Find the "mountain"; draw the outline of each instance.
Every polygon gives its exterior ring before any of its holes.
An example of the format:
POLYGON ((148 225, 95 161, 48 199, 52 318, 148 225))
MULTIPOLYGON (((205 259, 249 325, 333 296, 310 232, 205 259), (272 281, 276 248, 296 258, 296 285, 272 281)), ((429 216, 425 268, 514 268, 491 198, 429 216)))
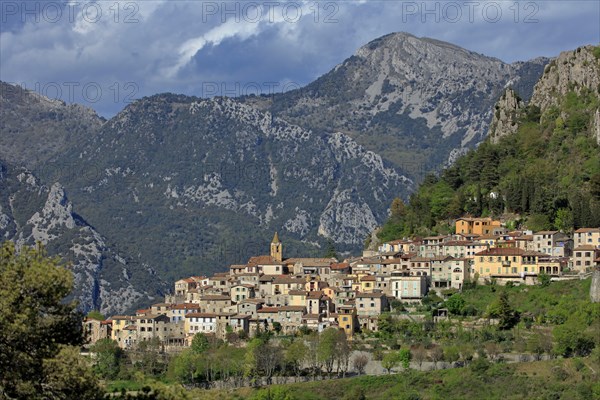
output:
MULTIPOLYGON (((81 215, 93 226, 139 260, 155 267, 159 276, 172 280, 186 274, 206 273, 221 270, 228 264, 246 262, 250 256, 266 253, 274 230, 284 237, 287 256, 306 254, 322 255, 324 238, 332 239, 340 251, 360 248, 365 238, 386 216, 392 194, 412 191, 412 182, 384 162, 377 154, 366 150, 347 135, 337 133, 325 135, 306 130, 232 99, 218 98, 210 100, 176 95, 165 94, 145 98, 130 105, 109 121, 86 143, 60 155, 56 160, 58 181, 62 182, 81 215), (61 174, 60 165, 77 165, 77 174, 61 174)), ((54 163, 50 162, 45 167, 52 172, 54 163)))
POLYGON ((101 235, 73 210, 73 205, 67 198, 63 187, 58 182, 49 187, 42 185, 31 172, 23 168, 16 168, 0 161, 0 230, 3 240, 14 240, 19 246, 43 243, 50 254, 60 254, 64 261, 68 262, 75 279, 75 290, 72 294, 78 301, 83 310, 98 309, 104 312, 123 312, 139 304, 146 304, 153 298, 147 293, 158 290, 158 285, 151 283, 145 286, 139 285, 145 275, 156 276, 148 266, 138 265, 127 260, 125 256, 117 252, 107 244, 107 239, 101 235))
POLYGON ((249 97, 244 100, 269 110, 278 116, 307 129, 326 132, 340 131, 354 138, 358 143, 379 154, 413 179, 421 180, 426 173, 451 163, 455 158, 484 139, 493 114, 493 106, 506 87, 513 87, 525 101, 530 99, 534 83, 539 79, 548 60, 544 58, 510 64, 438 40, 416 37, 406 33, 393 33, 374 40, 359 49, 356 53, 329 72, 305 87, 274 96, 268 101, 249 97))
POLYGON ((468 213, 476 216, 509 214, 532 230, 557 229, 569 231, 583 226, 600 226, 600 47, 584 46, 575 50, 562 53, 545 67, 544 74, 536 84, 530 101, 527 105, 510 89, 503 94, 494 109, 494 120, 490 128, 489 138, 475 150, 458 159, 453 166, 443 171, 439 177, 429 175, 405 207, 397 206, 397 215, 387 223, 380 233, 380 238, 386 240, 419 231, 444 231, 450 228, 443 221, 468 213))
POLYGON ((69 147, 95 134, 104 121, 91 109, 77 104, 67 105, 64 101, 50 99, 32 91, 24 89, 17 85, 11 85, 0 81, 0 147, 0 158, 15 165, 24 166, 28 168, 38 167, 51 158, 62 153, 69 147))
POLYGON ((371 42, 326 75, 302 89, 270 97, 263 96, 204 99, 165 93, 137 100, 107 122, 85 107, 54 101, 3 83, 0 87, 0 157, 7 172, 1 197, 3 213, 0 236, 24 243, 45 242, 49 252, 70 260, 77 275, 76 295, 85 310, 98 308, 113 314, 167 292, 176 278, 222 271, 229 264, 246 262, 250 256, 267 253, 273 231, 280 231, 286 256, 323 256, 327 240, 333 241, 338 252, 356 252, 373 230, 388 217, 388 206, 396 195, 406 199, 428 170, 439 168, 482 140, 494 113, 493 105, 507 87, 513 87, 526 101, 547 60, 509 64, 438 41, 396 33, 371 42))

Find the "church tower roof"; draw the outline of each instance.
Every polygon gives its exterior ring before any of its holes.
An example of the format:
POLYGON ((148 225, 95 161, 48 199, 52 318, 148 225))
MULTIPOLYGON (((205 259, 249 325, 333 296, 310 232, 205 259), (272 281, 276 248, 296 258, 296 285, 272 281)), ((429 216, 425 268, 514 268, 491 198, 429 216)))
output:
POLYGON ((279 233, 275 232, 272 242, 273 243, 280 243, 279 236, 278 238, 278 234, 279 233))

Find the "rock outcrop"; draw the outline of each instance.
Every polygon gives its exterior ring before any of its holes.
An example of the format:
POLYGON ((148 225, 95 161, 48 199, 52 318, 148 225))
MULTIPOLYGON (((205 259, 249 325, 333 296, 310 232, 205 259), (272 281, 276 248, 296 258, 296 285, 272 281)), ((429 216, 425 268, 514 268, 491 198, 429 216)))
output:
POLYGON ((490 129, 488 135, 492 143, 497 143, 503 137, 515 133, 518 127, 518 119, 520 111, 524 108, 524 103, 512 88, 508 88, 501 97, 495 107, 494 116, 490 125, 490 129))

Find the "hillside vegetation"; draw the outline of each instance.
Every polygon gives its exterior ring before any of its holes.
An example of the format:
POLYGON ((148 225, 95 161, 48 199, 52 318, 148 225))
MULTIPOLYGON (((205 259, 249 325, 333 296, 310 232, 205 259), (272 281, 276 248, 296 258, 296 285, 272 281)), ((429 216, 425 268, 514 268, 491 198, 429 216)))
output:
MULTIPOLYGON (((591 83, 588 87, 569 81, 563 94, 540 84, 531 103, 517 111, 517 129, 515 133, 504 136, 495 143, 488 139, 476 149, 459 158, 453 166, 444 170, 439 176, 428 175, 405 207, 398 199, 392 206, 392 215, 379 234, 381 240, 390 240, 407 235, 434 232, 444 233, 450 229, 449 220, 467 214, 475 216, 497 216, 507 212, 521 216, 529 229, 538 230, 554 228, 568 231, 582 226, 600 226, 600 148, 595 135, 598 123, 596 114, 600 106, 600 88, 591 83), (534 104, 535 98, 540 99, 540 105, 534 104)), ((593 52, 596 75, 600 68, 599 47, 580 50, 593 52)), ((556 62, 567 63, 559 59, 550 64, 543 78, 554 79, 556 62)), ((584 60, 581 64, 589 68, 590 61, 584 60)), ((594 82, 594 76, 585 82, 594 82)))
POLYGON ((331 399, 358 400, 364 399, 373 400, 479 399, 521 399, 525 398, 546 399, 593 399, 600 395, 600 383, 590 368, 598 369, 598 360, 583 359, 567 359, 508 365, 504 364, 493 364, 485 360, 473 363, 469 368, 452 369, 424 372, 409 370, 396 375, 372 376, 301 383, 286 385, 275 385, 261 389, 244 388, 233 390, 206 390, 179 391, 173 387, 169 388, 160 385, 156 386, 163 389, 159 398, 197 399, 202 400, 248 399, 257 400, 327 400, 331 399))

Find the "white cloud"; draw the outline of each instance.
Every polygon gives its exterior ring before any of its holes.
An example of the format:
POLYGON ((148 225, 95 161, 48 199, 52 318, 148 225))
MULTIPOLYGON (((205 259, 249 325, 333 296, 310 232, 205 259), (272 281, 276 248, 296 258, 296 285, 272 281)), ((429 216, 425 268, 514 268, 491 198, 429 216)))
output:
MULTIPOLYGON (((138 86, 133 97, 168 91, 196 94, 199 83, 213 79, 226 79, 236 82, 253 81, 257 73, 276 81, 307 82, 322 74, 355 52, 358 47, 384 34, 400 31, 449 41, 472 50, 509 61, 532 58, 541 55, 555 55, 564 50, 588 43, 596 43, 600 40, 599 7, 597 2, 582 1, 522 2, 517 23, 510 8, 515 2, 500 2, 504 16, 497 23, 487 22, 480 12, 471 23, 464 14, 462 20, 450 24, 443 16, 423 15, 421 8, 415 15, 408 13, 407 4, 421 6, 424 2, 324 2, 302 1, 300 10, 302 18, 295 18, 295 7, 289 8, 290 14, 284 14, 285 2, 268 12, 263 8, 261 19, 255 20, 242 8, 247 2, 230 3, 239 6, 238 15, 226 15, 223 9, 207 13, 206 2, 177 1, 99 2, 102 7, 102 19, 91 23, 92 9, 88 10, 88 21, 82 15, 84 3, 78 6, 75 21, 69 21, 66 12, 59 21, 49 22, 43 19, 37 24, 32 18, 23 24, 9 22, 0 34, 0 79, 11 82, 26 82, 30 88, 37 82, 43 85, 52 82, 96 82, 102 86, 105 94, 97 103, 87 103, 109 116, 124 107, 124 84, 131 82, 138 86), (535 16, 537 23, 525 23, 524 19, 532 10, 523 8, 530 2, 540 6, 535 16), (116 99, 114 91, 115 83, 121 91, 116 99), (226 48, 235 54, 216 50, 226 48)), ((85 101, 80 94, 74 101, 85 101)), ((224 3, 214 2, 219 8, 224 3)))

